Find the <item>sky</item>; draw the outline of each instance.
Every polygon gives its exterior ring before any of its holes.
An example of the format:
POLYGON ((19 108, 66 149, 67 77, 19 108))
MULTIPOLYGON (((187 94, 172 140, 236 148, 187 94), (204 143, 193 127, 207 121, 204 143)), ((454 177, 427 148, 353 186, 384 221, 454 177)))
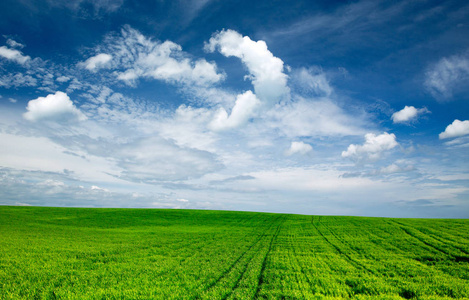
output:
POLYGON ((0 5, 0 205, 214 209, 326 215, 438 218, 469 218, 469 4, 465 1, 337 1, 99 0, 3 0, 0 5))

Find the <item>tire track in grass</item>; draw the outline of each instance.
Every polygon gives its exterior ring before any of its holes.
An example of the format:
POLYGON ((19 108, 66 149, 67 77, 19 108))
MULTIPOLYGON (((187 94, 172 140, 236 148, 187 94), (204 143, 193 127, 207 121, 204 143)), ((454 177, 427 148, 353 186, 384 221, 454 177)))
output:
MULTIPOLYGON (((294 242, 293 235, 290 235, 290 238, 292 246, 294 259, 296 260, 296 264, 297 264, 301 272, 301 274, 306 280, 311 290, 314 290, 315 288, 314 284, 311 281, 308 275, 305 271, 303 265, 298 258, 299 255, 298 254, 295 247, 294 242)), ((304 232, 304 228, 301 227, 300 229, 303 234, 304 232)), ((307 297, 304 293, 303 291, 302 291, 304 298, 307 299, 307 297)), ((312 218, 313 221, 314 217, 314 215, 312 218)), ((298 279, 298 274, 297 277, 298 279)))
MULTIPOLYGON (((339 251, 339 253, 347 257, 355 268, 358 266, 364 270, 372 274, 375 279, 382 283, 379 286, 383 287, 386 286, 390 287, 390 290, 394 290, 397 288, 399 290, 396 290, 402 297, 406 298, 407 297, 402 296, 402 293, 406 293, 406 288, 399 283, 398 286, 395 285, 396 283, 390 285, 386 283, 385 277, 383 277, 384 273, 383 273, 378 270, 374 271, 375 270, 370 269, 363 264, 357 261, 350 256, 346 253, 342 251, 335 245, 331 243, 317 227, 315 224, 314 224, 320 234, 332 245, 339 251)), ((348 242, 344 241, 336 234, 326 225, 324 225, 333 236, 344 245, 348 246, 348 242)), ((381 249, 384 251, 388 251, 379 245, 377 249, 381 249)), ((401 276, 406 275, 400 272, 398 272, 401 276)), ((373 258, 376 259, 374 255, 370 253, 373 258)), ((354 253, 358 253, 356 251, 352 250, 354 253)), ((350 297, 354 296, 351 293, 350 297)), ((391 254, 395 254, 392 251, 391 254)))
MULTIPOLYGON (((465 251, 461 251, 465 254, 463 255, 457 255, 446 250, 436 246, 428 242, 421 237, 418 236, 407 229, 405 225, 398 222, 394 220, 393 224, 394 222, 398 226, 408 235, 431 248, 436 250, 442 253, 448 257, 449 261, 453 261, 457 264, 461 262, 468 263, 469 259, 465 251)), ((466 280, 465 277, 458 276, 458 273, 454 274, 450 271, 445 268, 441 269, 441 265, 435 264, 429 264, 425 262, 425 258, 424 260, 415 257, 411 259, 413 259, 434 270, 436 270, 454 278, 459 279, 466 280)), ((409 227, 426 236, 429 236, 410 225, 409 227)), ((455 247, 456 249, 461 250, 459 247, 455 247)))
POLYGON ((255 294, 254 295, 253 299, 257 299, 259 295, 261 285, 263 284, 264 280, 263 278, 266 266, 267 260, 272 248, 273 242, 277 237, 280 231, 280 228, 283 224, 285 222, 286 216, 284 216, 280 223, 277 227, 275 232, 270 241, 269 247, 265 255, 262 263, 261 270, 258 276, 258 281, 255 294))
POLYGON ((262 243, 259 243, 259 249, 253 252, 252 256, 251 256, 244 266, 243 269, 239 275, 236 280, 233 288, 225 295, 220 299, 225 300, 229 298, 239 287, 240 283, 244 277, 249 266, 250 266, 251 262, 253 262, 256 255, 260 253, 263 247, 262 248, 262 243))
POLYGON ((224 300, 228 299, 239 287, 239 285, 248 268, 248 267, 250 264, 254 259, 256 255, 256 254, 260 252, 260 249, 256 251, 253 254, 246 263, 243 268, 241 272, 236 279, 234 283, 234 285, 231 290, 226 293, 221 299, 224 300))
MULTIPOLYGON (((295 246, 295 240, 296 234, 292 233, 295 232, 290 228, 294 225, 291 224, 288 228, 288 234, 287 232, 288 239, 291 249, 290 249, 288 257, 289 257, 290 264, 295 272, 296 282, 297 280, 298 287, 300 287, 300 284, 306 280, 304 280, 305 278, 311 288, 311 284, 304 271, 299 261, 295 246)), ((304 289, 300 289, 300 291, 304 299, 307 299, 304 289)), ((298 232, 298 230, 295 231, 298 232)))
MULTIPOLYGON (((321 222, 316 219, 311 222, 313 227, 317 232, 324 240, 326 245, 328 245, 334 249, 344 261, 348 263, 352 267, 357 270, 360 274, 365 273, 369 273, 374 279, 379 279, 379 276, 376 276, 374 271, 368 268, 359 262, 354 259, 348 254, 346 253, 335 244, 325 235, 323 231, 319 229, 317 223, 323 224, 325 222, 321 222)), ((348 293, 346 297, 336 288, 328 292, 332 293, 331 296, 338 297, 354 298, 357 294, 355 290, 356 286, 355 281, 339 280, 336 282, 343 287, 344 285, 348 286, 351 290, 343 290, 342 292, 348 293)), ((329 230, 325 224, 323 226, 331 232, 332 236, 336 238, 339 242, 344 244, 330 229, 329 230)), ((362 295, 362 292, 357 293, 362 295)), ((326 287, 329 289, 331 287, 326 287)))
POLYGON ((390 223, 394 223, 395 224, 400 228, 408 235, 422 243, 444 254, 448 256, 452 256, 449 252, 434 245, 424 240, 423 238, 419 237, 413 233, 408 229, 406 225, 400 223, 394 220, 389 220, 390 223))
MULTIPOLYGON (((201 294, 205 294, 209 292, 215 288, 220 282, 236 269, 236 268, 250 251, 256 247, 263 238, 267 236, 269 231, 273 228, 276 222, 280 217, 277 217, 262 234, 260 234, 258 238, 230 265, 218 278, 208 285, 205 289, 201 294)), ((235 286, 238 284, 246 270, 249 264, 255 255, 255 252, 252 256, 247 258, 248 260, 244 266, 243 270, 238 278, 237 278, 235 286)), ((228 295, 225 295, 225 299, 234 291, 230 291, 228 295)), ((200 295, 195 298, 199 299, 204 295, 200 295)))
MULTIPOLYGON (((426 226, 430 229, 444 232, 445 234, 449 235, 458 240, 463 239, 467 240, 469 239, 469 235, 466 233, 468 232, 467 228, 469 224, 464 224, 468 220, 464 220, 465 222, 463 223, 461 219, 460 222, 462 223, 454 223, 452 222, 451 224, 445 223, 438 223, 426 224, 426 226)), ((455 219, 454 222, 456 222, 455 219)))
MULTIPOLYGON (((320 235, 324 238, 325 241, 335 249, 338 253, 346 258, 346 260, 350 262, 352 266, 353 266, 358 269, 362 269, 366 271, 371 274, 376 275, 376 273, 372 270, 360 263, 355 260, 348 254, 343 251, 337 246, 333 243, 321 232, 317 226, 317 225, 312 222, 312 224, 316 229, 320 235)), ((339 242, 344 243, 344 242, 339 239, 330 229, 328 229, 329 231, 339 242)), ((326 224, 324 226, 327 228, 326 224)))
MULTIPOLYGON (((446 245, 451 244, 453 248, 457 249, 468 256, 469 252, 467 251, 463 248, 457 245, 456 246, 454 242, 450 243, 447 242, 452 240, 450 240, 437 236, 433 234, 428 234, 424 232, 423 232, 414 226, 406 224, 404 224, 395 220, 391 220, 395 223, 402 227, 409 227, 423 235, 427 236, 431 239, 433 239, 437 241, 442 244, 446 245)), ((427 244, 424 240, 420 238, 415 235, 412 235, 416 238, 423 242, 429 246, 433 244, 427 244)), ((445 251, 440 249, 436 247, 437 246, 431 246, 434 248, 443 252, 445 251)), ((447 252, 449 256, 450 254, 449 253, 447 252)), ((407 231, 405 232, 409 234, 407 231)))
MULTIPOLYGON (((413 257, 405 254, 405 250, 403 254, 401 249, 399 247, 400 256, 404 258, 413 260, 418 262, 422 266, 428 270, 432 270, 432 272, 435 272, 435 275, 442 276, 449 276, 457 281, 462 280, 467 280, 460 276, 453 274, 444 268, 446 266, 444 265, 430 264, 426 263, 417 257, 413 257)), ((406 235, 411 237, 413 240, 418 241, 418 243, 426 245, 433 249, 437 250, 439 253, 443 253, 450 258, 455 258, 451 255, 449 255, 444 251, 438 248, 436 248, 432 245, 426 242, 415 236, 402 227, 405 226, 396 221, 392 222, 394 220, 384 220, 389 225, 401 229, 406 235)), ((399 271, 400 276, 405 276, 406 272, 399 271)))

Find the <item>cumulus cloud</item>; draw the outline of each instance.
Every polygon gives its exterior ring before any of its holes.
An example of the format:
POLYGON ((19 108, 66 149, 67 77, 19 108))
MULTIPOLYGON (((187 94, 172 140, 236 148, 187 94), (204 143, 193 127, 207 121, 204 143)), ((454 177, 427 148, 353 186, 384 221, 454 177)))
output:
POLYGON ((429 113, 429 111, 426 107, 418 109, 413 106, 406 106, 401 110, 399 111, 394 113, 391 118, 393 121, 393 123, 406 123, 411 122, 415 120, 421 115, 427 113, 429 113))
POLYGON ((82 121, 87 119, 85 115, 75 106, 66 93, 65 93, 59 91, 54 94, 50 94, 46 97, 42 97, 29 101, 26 108, 27 112, 23 114, 24 118, 30 121, 50 120, 63 121, 82 121))
POLYGON ((265 42, 261 40, 256 42, 252 40, 247 36, 243 36, 234 30, 224 30, 213 35, 213 36, 205 46, 206 51, 213 52, 217 50, 223 55, 227 57, 233 56, 240 58, 242 62, 246 65, 250 74, 248 78, 252 80, 257 97, 266 104, 274 104, 289 94, 289 89, 287 86, 287 75, 283 72, 284 64, 282 60, 275 56, 269 51, 265 42))
POLYGON ((458 91, 461 87, 469 82, 469 52, 462 55, 456 55, 442 59, 434 65, 429 68, 426 73, 425 86, 435 98, 439 99, 441 98, 445 99, 451 98, 454 92, 458 91))
POLYGON ((204 59, 193 60, 188 54, 183 51, 181 46, 171 41, 159 42, 146 37, 136 30, 126 25, 121 31, 121 36, 117 37, 113 35, 108 36, 104 44, 98 47, 97 52, 102 52, 111 53, 113 58, 110 61, 110 68, 114 70, 116 77, 129 85, 134 86, 139 78, 151 78, 175 84, 180 84, 202 86, 207 86, 222 81, 226 75, 218 72, 215 62, 209 62, 204 59))
POLYGON ((24 64, 32 58, 29 56, 24 56, 21 51, 15 49, 11 49, 1 45, 0 50, 0 56, 5 58, 9 60, 11 60, 23 65, 24 64))
POLYGON ((260 102, 258 98, 250 91, 245 92, 245 93, 238 95, 234 106, 229 116, 224 108, 220 108, 216 114, 214 119, 209 125, 211 129, 217 131, 235 128, 239 127, 243 125, 248 122, 250 118, 254 116, 256 109, 260 106, 260 102))
POLYGON ((383 152, 392 149, 398 145, 395 135, 384 132, 383 134, 377 135, 368 132, 365 136, 365 143, 362 145, 357 145, 353 144, 349 145, 347 150, 342 152, 342 157, 347 158, 351 158, 357 160, 367 159, 371 160, 375 160, 379 158, 383 152))
POLYGON ((458 137, 462 136, 467 135, 469 134, 469 120, 461 121, 457 119, 453 121, 453 123, 447 126, 444 132, 440 133, 439 136, 440 139, 444 139, 458 137))
POLYGON ((292 142, 290 148, 284 153, 288 156, 290 156, 294 154, 299 154, 303 155, 312 151, 313 150, 312 146, 303 142, 292 142))
POLYGON ((98 70, 98 69, 106 67, 112 59, 112 55, 101 53, 89 58, 85 61, 79 64, 81 66, 87 69, 87 70, 94 71, 98 70))

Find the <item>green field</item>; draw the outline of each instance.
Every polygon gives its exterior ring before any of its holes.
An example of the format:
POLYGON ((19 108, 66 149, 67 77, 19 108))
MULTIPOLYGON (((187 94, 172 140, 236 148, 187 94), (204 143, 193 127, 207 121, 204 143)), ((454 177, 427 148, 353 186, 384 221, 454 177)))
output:
POLYGON ((398 219, 294 215, 240 212, 183 210, 9 207, 2 206, 0 210, 0 299, 349 299, 469 299, 469 220, 398 219))

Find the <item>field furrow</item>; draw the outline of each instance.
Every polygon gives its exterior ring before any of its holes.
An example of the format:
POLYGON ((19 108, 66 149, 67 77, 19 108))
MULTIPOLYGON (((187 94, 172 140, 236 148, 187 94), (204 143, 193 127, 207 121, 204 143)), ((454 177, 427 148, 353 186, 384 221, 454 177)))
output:
POLYGON ((274 219, 267 229, 250 245, 248 249, 244 252, 213 282, 209 284, 201 296, 202 299, 227 299, 232 294, 234 290, 238 288, 239 284, 251 263, 257 255, 258 256, 262 251, 267 241, 272 234, 272 232, 276 225, 277 219, 274 219))

